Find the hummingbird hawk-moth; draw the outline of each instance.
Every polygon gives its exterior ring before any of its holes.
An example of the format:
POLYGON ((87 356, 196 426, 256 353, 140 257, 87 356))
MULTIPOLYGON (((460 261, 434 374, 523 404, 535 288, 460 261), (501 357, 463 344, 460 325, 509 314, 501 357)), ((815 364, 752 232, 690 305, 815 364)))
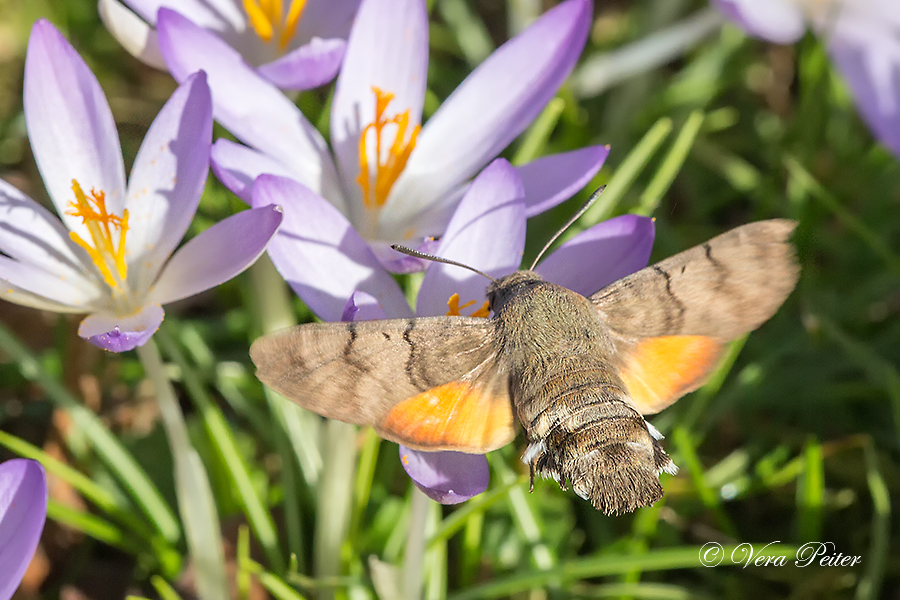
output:
POLYGON ((487 293, 492 319, 448 316, 302 325, 258 338, 249 350, 260 381, 302 406, 327 417, 374 428, 384 438, 418 450, 486 453, 514 440, 518 420, 528 443, 522 459, 534 473, 555 479, 564 489, 568 481, 576 493, 607 514, 626 513, 659 500, 664 493, 658 475, 676 469, 659 442, 661 435, 642 415, 654 414, 701 385, 715 367, 726 343, 758 327, 773 315, 796 285, 799 269, 789 237, 797 224, 783 219, 746 224, 628 276, 587 297, 544 280, 533 271, 519 271, 488 284, 487 293))

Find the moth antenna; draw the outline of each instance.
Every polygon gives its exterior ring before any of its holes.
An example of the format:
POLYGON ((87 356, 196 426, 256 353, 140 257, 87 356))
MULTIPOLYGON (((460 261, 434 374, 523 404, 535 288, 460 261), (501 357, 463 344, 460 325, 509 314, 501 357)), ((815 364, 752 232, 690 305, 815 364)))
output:
POLYGON ((431 261, 443 263, 464 268, 483 276, 494 282, 497 280, 485 273, 468 265, 455 261, 423 253, 398 244, 395 244, 390 247, 396 251, 415 257, 431 261))
POLYGON ((534 270, 538 262, 554 242, 572 225, 585 213, 600 196, 607 186, 603 185, 596 189, 581 208, 556 232, 540 251, 528 270, 534 270))

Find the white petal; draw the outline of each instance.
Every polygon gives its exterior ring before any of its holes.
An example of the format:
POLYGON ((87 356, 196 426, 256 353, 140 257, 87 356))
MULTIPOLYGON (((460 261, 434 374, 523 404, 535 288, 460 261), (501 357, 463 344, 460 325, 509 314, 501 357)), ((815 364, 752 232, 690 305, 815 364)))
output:
POLYGON ((83 313, 90 309, 56 302, 29 292, 7 282, 0 282, 0 300, 4 300, 16 304, 40 310, 62 313, 83 313))
POLYGON ((588 0, 568 0, 550 10, 521 34, 500 47, 467 77, 423 127, 405 170, 397 180, 387 202, 401 219, 410 214, 423 211, 423 206, 445 197, 449 192, 475 175, 529 125, 555 94, 580 56, 590 28, 592 5, 588 0))
POLYGON ((73 242, 59 219, 32 199, 4 181, 0 180, 0 251, 18 261, 44 271, 52 272, 72 280, 80 280, 88 288, 99 281, 87 253, 73 242))
POLYGON ((61 275, 39 269, 0 255, 0 289, 5 295, 11 290, 20 289, 59 304, 69 306, 76 312, 81 311, 86 312, 92 308, 102 295, 101 291, 97 288, 88 288, 80 281, 71 281, 61 275))
POLYGON ((127 202, 130 229, 126 238, 126 257, 129 265, 140 265, 140 268, 129 271, 129 282, 133 292, 140 294, 149 289, 163 265, 182 239, 195 214, 208 175, 212 125, 212 111, 210 95, 204 74, 200 72, 194 74, 176 90, 152 123, 136 157, 128 186, 127 202))
POLYGON ((26 124, 35 158, 49 194, 68 229, 88 239, 87 229, 80 218, 65 214, 69 202, 73 200, 72 183, 76 179, 87 195, 93 188, 105 194, 107 208, 110 214, 121 215, 124 204, 125 182, 123 159, 114 120, 105 97, 94 75, 68 42, 48 21, 40 20, 33 26, 26 57, 24 87, 24 108, 26 124))
MULTIPOLYGON (((421 0, 363 0, 349 37, 343 65, 337 80, 331 116, 331 140, 346 193, 353 198, 359 198, 359 187, 355 180, 359 174, 359 140, 363 128, 375 120, 375 97, 372 86, 395 95, 384 114, 388 118, 409 110, 410 128, 420 123, 426 83, 428 59, 428 18, 425 5, 421 0)), ((393 142, 396 129, 395 125, 384 128, 383 149, 393 142)), ((367 146, 370 164, 375 162, 374 143, 367 146)), ((351 214, 351 221, 360 222, 356 215, 351 214)))

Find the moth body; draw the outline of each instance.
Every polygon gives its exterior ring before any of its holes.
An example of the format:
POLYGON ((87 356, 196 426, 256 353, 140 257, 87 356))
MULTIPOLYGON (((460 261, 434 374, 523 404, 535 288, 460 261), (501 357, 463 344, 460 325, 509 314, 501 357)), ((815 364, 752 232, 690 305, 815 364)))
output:
POLYGON ((639 412, 631 403, 616 364, 616 348, 608 326, 598 318, 596 310, 588 299, 568 289, 543 280, 533 271, 521 271, 494 282, 487 290, 489 303, 493 310, 501 354, 508 367, 510 394, 517 417, 524 430, 528 444, 523 459, 532 472, 555 480, 565 489, 568 480, 579 495, 607 514, 626 512, 658 500, 664 494, 657 475, 664 470, 672 473, 675 468, 639 412))

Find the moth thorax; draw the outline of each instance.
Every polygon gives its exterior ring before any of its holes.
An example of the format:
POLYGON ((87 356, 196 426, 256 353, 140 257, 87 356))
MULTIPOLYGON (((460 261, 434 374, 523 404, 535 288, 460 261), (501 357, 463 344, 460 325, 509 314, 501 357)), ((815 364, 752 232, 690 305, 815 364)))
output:
POLYGON ((579 413, 598 412, 604 415, 578 414, 557 423, 544 438, 530 443, 522 459, 531 466, 532 472, 556 480, 564 490, 569 483, 577 494, 606 514, 621 514, 654 503, 662 497, 664 491, 657 476, 663 471, 673 473, 676 468, 657 440, 658 431, 649 428, 644 418, 623 404, 620 409, 611 402, 606 402, 595 411, 579 411, 579 413))

